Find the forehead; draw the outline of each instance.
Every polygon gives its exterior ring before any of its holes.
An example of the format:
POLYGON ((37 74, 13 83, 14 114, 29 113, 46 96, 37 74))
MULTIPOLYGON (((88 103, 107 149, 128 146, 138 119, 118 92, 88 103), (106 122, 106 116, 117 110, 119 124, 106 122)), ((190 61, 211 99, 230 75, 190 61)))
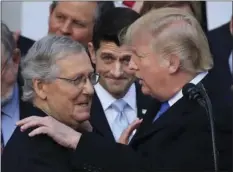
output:
POLYGON ((114 43, 115 42, 101 41, 99 50, 97 51, 102 54, 105 53, 109 53, 115 55, 122 55, 129 54, 128 48, 127 50, 125 47, 126 46, 119 46, 114 43))
POLYGON ((80 2, 78 1, 62 2, 63 1, 59 2, 58 3, 55 9, 55 12, 58 12, 63 13, 63 14, 73 18, 73 19, 77 19, 88 20, 88 21, 93 20, 97 6, 97 3, 95 2, 88 2, 82 1, 80 2))
POLYGON ((65 76, 69 76, 72 77, 78 74, 85 74, 93 71, 93 69, 90 60, 88 56, 85 52, 81 52, 83 53, 69 55, 64 58, 61 59, 56 62, 60 70, 60 73, 65 76))
POLYGON ((133 33, 132 38, 130 44, 131 45, 125 45, 125 47, 133 53, 137 53, 141 52, 141 53, 149 51, 151 49, 152 39, 152 35, 146 32, 140 31, 140 30, 138 31, 133 33))

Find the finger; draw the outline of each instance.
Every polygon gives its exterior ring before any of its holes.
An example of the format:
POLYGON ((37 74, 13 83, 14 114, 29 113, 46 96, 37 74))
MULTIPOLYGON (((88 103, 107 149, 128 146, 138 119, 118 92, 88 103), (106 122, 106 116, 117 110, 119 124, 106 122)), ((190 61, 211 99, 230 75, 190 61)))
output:
POLYGON ((43 126, 44 124, 42 120, 40 119, 37 120, 29 121, 21 126, 20 129, 22 132, 23 132, 28 129, 34 127, 43 126))
POLYGON ((142 119, 138 120, 140 119, 137 119, 135 120, 125 129, 121 135, 119 141, 117 142, 124 144, 128 144, 129 138, 134 130, 138 128, 140 125, 142 121, 142 119))
POLYGON ((125 130, 124 133, 125 135, 129 135, 130 136, 134 130, 138 128, 140 125, 142 121, 142 119, 138 120, 140 119, 138 119, 134 120, 125 130))
POLYGON ((49 128, 45 126, 41 126, 41 127, 35 129, 28 134, 30 137, 31 137, 42 134, 48 134, 48 132, 49 128))
POLYGON ((31 121, 38 120, 38 118, 43 118, 41 117, 35 116, 31 116, 26 118, 25 118, 16 122, 16 123, 17 126, 21 126, 25 124, 26 123, 30 122, 31 121))

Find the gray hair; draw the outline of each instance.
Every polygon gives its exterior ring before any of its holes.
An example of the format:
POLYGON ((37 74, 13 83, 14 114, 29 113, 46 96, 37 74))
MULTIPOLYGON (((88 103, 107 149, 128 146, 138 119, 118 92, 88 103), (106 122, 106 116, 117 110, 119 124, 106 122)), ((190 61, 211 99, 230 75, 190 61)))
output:
POLYGON ((50 81, 54 79, 57 75, 59 71, 58 67, 55 62, 60 59, 65 58, 70 55, 75 54, 79 54, 85 52, 84 47, 79 43, 66 36, 48 35, 35 42, 26 55, 21 64, 21 72, 24 79, 23 94, 22 100, 27 101, 32 101, 35 95, 33 87, 33 79, 38 79, 44 81, 50 81))
POLYGON ((8 25, 4 24, 1 20, 1 46, 3 47, 1 47, 3 51, 1 52, 3 57, 3 52, 6 57, 6 58, 10 58, 13 54, 13 53, 16 48, 16 43, 14 39, 13 34, 7 26, 8 25))
MULTIPOLYGON (((105 13, 105 9, 103 9, 106 3, 110 3, 109 2, 101 1, 96 1, 97 3, 97 7, 95 11, 94 20, 94 22, 97 22, 100 16, 104 11, 105 13)), ((58 4, 58 1, 53 1, 51 5, 51 10, 53 11, 58 4)), ((95 2, 94 0, 93 2, 95 2)))

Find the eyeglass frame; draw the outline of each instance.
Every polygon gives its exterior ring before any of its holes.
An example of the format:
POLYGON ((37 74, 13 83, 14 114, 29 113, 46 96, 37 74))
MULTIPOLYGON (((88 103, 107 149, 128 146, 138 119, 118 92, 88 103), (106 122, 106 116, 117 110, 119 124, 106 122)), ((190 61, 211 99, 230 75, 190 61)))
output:
MULTIPOLYGON (((56 77, 56 79, 58 79, 66 81, 69 83, 70 83, 75 86, 79 86, 81 83, 85 83, 87 79, 87 77, 86 77, 83 75, 79 76, 78 75, 75 79, 71 79, 62 77, 56 77), (77 84, 74 83, 79 79, 80 79, 80 82, 77 84)), ((93 72, 89 74, 88 77, 88 78, 90 81, 92 85, 96 85, 99 81, 100 77, 99 73, 93 72), (91 79, 90 79, 92 75, 94 75, 98 77, 97 81, 94 82, 96 83, 92 83, 91 79)))

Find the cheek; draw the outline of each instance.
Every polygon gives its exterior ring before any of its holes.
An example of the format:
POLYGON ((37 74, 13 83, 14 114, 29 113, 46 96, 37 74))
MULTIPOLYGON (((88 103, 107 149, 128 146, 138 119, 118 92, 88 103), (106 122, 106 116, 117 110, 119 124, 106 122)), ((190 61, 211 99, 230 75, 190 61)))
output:
POLYGON ((103 62, 97 61, 96 66, 96 72, 103 76, 107 73, 109 73, 112 67, 112 65, 110 64, 106 64, 103 62))
POLYGON ((13 84, 11 83, 15 82, 16 78, 16 73, 14 69, 10 70, 12 69, 8 69, 6 70, 5 70, 1 79, 2 82, 6 84, 13 84))
POLYGON ((90 38, 88 37, 90 37, 88 28, 73 28, 72 31, 72 38, 75 40, 82 41, 80 42, 85 41, 87 41, 85 40, 90 38))
POLYGON ((60 25, 59 22, 58 23, 54 17, 50 17, 49 22, 49 32, 56 32, 58 29, 60 25))
POLYGON ((71 108, 69 107, 73 106, 74 102, 80 94, 82 92, 77 89, 71 88, 65 86, 61 86, 54 84, 55 85, 51 86, 47 92, 48 98, 50 101, 51 103, 52 101, 57 102, 54 104, 59 104, 59 106, 65 108, 63 109, 71 108))

